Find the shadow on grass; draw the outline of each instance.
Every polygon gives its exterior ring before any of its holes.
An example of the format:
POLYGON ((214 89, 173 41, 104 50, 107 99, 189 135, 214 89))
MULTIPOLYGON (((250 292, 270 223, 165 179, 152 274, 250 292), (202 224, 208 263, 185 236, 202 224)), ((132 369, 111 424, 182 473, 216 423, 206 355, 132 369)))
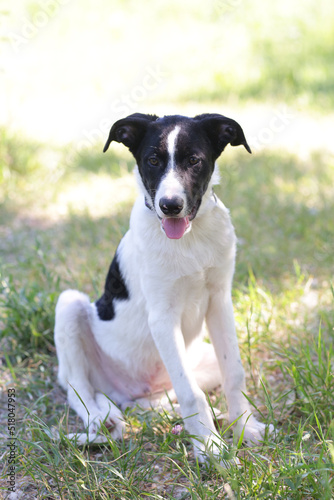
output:
MULTIPOLYGON (((285 274, 293 273, 296 260, 304 273, 327 279, 334 272, 334 255, 332 251, 332 236, 334 232, 334 187, 334 160, 332 156, 320 153, 307 160, 302 160, 291 154, 279 152, 266 152, 247 156, 241 151, 229 148, 219 161, 221 169, 221 184, 215 187, 216 192, 230 210, 239 240, 239 248, 235 283, 248 281, 250 267, 258 279, 270 284, 272 280, 279 282, 285 274)), ((72 213, 65 219, 54 221, 42 218, 34 220, 29 213, 29 209, 18 195, 18 204, 13 197, 3 203, 0 221, 0 229, 3 236, 1 244, 3 263, 31 262, 29 274, 33 273, 36 241, 42 249, 46 247, 48 256, 56 263, 62 254, 65 276, 69 271, 81 277, 85 268, 88 273, 88 281, 99 272, 105 273, 115 247, 127 229, 133 200, 123 203, 114 216, 98 218, 86 213, 72 213)), ((124 166, 126 173, 133 168, 134 162, 129 155, 124 159, 113 153, 110 158, 87 151, 82 153, 67 170, 82 169, 82 180, 86 179, 84 171, 106 172, 106 165, 110 162, 112 174, 118 177, 124 166), (112 166, 124 161, 119 174, 112 166)), ((55 191, 62 190, 61 178, 54 186, 55 191)), ((70 173, 64 182, 71 183, 70 173)), ((80 283, 85 283, 85 279, 79 279, 80 283)))
POLYGON ((49 225, 42 227, 21 214, 18 221, 18 214, 8 211, 7 217, 15 221, 15 228, 9 237, 0 262, 0 336, 1 344, 13 364, 30 356, 30 352, 41 351, 54 352, 53 341, 53 326, 55 306, 60 292, 67 288, 76 288, 90 295, 91 300, 95 300, 101 295, 107 271, 119 241, 128 228, 128 217, 131 205, 127 205, 122 213, 96 220, 88 215, 71 215, 66 222, 49 225))
POLYGON ((250 267, 258 278, 268 284, 273 280, 278 281, 283 279, 286 274, 293 273, 296 260, 306 274, 312 274, 317 278, 329 278, 334 273, 334 256, 331 248, 334 229, 334 219, 333 172, 334 158, 325 154, 315 154, 308 160, 301 160, 292 155, 279 152, 272 152, 253 155, 245 160, 241 156, 231 161, 222 162, 222 174, 221 185, 215 190, 230 210, 239 240, 239 252, 237 263, 236 281, 243 281, 248 278, 250 267))

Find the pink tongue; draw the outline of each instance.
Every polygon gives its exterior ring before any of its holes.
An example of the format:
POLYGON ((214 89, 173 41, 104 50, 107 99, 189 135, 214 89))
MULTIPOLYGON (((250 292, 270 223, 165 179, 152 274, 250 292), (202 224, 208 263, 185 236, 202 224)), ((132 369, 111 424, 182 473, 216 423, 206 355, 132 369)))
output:
POLYGON ((173 239, 180 239, 183 235, 187 228, 189 224, 189 220, 187 216, 183 218, 166 218, 162 220, 162 224, 166 234, 168 238, 173 239))

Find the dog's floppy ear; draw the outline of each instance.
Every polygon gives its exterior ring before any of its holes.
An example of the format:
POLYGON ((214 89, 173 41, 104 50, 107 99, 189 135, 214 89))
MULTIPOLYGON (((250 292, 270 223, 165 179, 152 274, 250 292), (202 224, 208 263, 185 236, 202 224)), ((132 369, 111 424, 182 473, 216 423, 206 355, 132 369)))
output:
POLYGON ((149 123, 158 119, 157 115, 152 115, 137 113, 135 113, 123 119, 118 120, 111 128, 108 139, 104 147, 103 152, 107 151, 111 142, 114 141, 125 144, 134 155, 147 129, 149 123))
POLYGON ((227 144, 231 144, 231 146, 236 146, 243 145, 250 154, 251 150, 247 142, 242 129, 240 125, 234 120, 218 114, 207 114, 197 115, 194 119, 201 122, 215 150, 217 157, 223 152, 227 144))

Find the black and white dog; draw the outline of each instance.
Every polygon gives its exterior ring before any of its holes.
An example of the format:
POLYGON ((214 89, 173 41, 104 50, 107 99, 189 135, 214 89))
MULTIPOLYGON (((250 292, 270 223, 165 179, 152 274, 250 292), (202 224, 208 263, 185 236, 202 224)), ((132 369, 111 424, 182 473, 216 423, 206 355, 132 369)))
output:
POLYGON ((125 428, 121 410, 138 403, 141 407, 162 406, 178 399, 186 430, 192 435, 196 456, 202 461, 207 450, 217 454, 223 443, 218 441, 211 412, 203 391, 209 391, 223 383, 231 422, 238 419, 237 432, 245 426, 244 438, 259 441, 266 428, 252 416, 245 394, 245 377, 241 362, 234 322, 231 291, 236 249, 236 238, 228 210, 213 192, 212 186, 220 180, 214 163, 228 144, 235 146, 242 145, 251 152, 238 122, 218 114, 204 114, 191 118, 180 116, 160 117, 136 113, 118 121, 112 126, 104 151, 116 140, 129 148, 137 163, 135 170, 141 192, 132 210, 129 230, 121 241, 108 273, 103 296, 91 304, 88 297, 78 291, 68 290, 61 294, 56 309, 55 341, 59 363, 58 380, 68 394, 68 402, 88 427, 88 432, 76 435, 80 442, 98 440, 97 432, 103 420, 114 438, 120 438, 125 428), (209 332, 211 343, 203 342, 205 322, 209 332))

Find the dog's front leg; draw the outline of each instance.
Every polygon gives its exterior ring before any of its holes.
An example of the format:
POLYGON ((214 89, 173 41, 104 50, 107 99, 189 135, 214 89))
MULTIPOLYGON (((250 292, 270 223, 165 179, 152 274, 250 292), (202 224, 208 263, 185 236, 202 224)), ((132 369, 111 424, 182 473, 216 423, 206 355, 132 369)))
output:
POLYGON ((204 394, 198 385, 186 361, 185 345, 179 322, 171 317, 172 314, 164 315, 153 313, 149 315, 149 322, 151 333, 162 360, 168 372, 178 399, 185 427, 192 437, 193 442, 196 455, 201 462, 205 461, 204 452, 213 452, 216 456, 220 454, 223 446, 225 446, 215 434, 215 428, 209 407, 204 394))
POLYGON ((237 434, 240 434, 245 425, 244 439, 257 442, 263 437, 265 429, 265 425, 257 421, 252 414, 247 400, 244 394, 246 392, 245 375, 242 365, 235 326, 232 301, 230 291, 216 290, 211 293, 206 321, 219 364, 223 380, 223 387, 227 402, 229 413, 229 420, 232 422, 239 418, 235 428, 237 434))

